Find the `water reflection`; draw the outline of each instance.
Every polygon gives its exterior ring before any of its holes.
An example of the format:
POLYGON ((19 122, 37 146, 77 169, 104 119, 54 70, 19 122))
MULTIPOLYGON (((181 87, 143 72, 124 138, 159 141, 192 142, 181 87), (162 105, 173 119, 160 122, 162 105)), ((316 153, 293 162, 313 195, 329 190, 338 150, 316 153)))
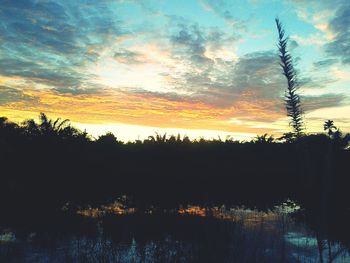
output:
POLYGON ((231 209, 224 207, 204 208, 197 206, 191 206, 180 208, 176 214, 168 215, 163 215, 128 213, 115 213, 108 216, 91 218, 94 222, 94 232, 90 235, 71 233, 51 235, 47 233, 21 232, 8 229, 0 229, 0 262, 119 262, 123 263, 160 262, 255 262, 318 262, 350 262, 349 250, 339 242, 317 239, 315 234, 303 224, 295 222, 290 215, 291 210, 283 205, 266 212, 244 209, 231 209))

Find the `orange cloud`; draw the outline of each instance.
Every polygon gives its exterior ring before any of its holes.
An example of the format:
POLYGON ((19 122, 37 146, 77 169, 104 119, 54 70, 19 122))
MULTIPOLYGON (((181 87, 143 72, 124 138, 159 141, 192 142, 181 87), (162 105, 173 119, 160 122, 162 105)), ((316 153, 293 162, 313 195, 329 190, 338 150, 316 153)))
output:
POLYGON ((274 102, 257 105, 253 102, 243 101, 232 107, 222 108, 196 101, 176 100, 139 93, 130 93, 118 90, 108 89, 98 94, 80 94, 76 95, 59 93, 51 90, 42 90, 31 89, 23 91, 24 95, 36 98, 35 102, 28 101, 14 102, 0 106, 0 110, 1 114, 18 121, 28 118, 36 117, 38 113, 42 111, 53 117, 58 117, 67 118, 74 122, 102 124, 111 123, 116 123, 133 124, 166 128, 200 129, 213 130, 219 130, 231 132, 250 132, 254 133, 269 132, 270 130, 266 129, 262 130, 246 125, 233 124, 230 120, 234 117, 238 118, 250 116, 259 119, 267 119, 271 120, 279 118, 281 116, 272 111, 264 111, 264 107, 269 108, 274 102))

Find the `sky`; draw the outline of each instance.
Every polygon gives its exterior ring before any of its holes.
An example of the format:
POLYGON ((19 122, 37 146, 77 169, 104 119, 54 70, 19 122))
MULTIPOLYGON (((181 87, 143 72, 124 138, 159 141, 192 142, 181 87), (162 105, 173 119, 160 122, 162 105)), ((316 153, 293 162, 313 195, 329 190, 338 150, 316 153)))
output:
POLYGON ((310 133, 323 132, 323 122, 331 118, 343 132, 350 132, 350 0, 135 0, 0 0, 0 115, 19 122, 29 118, 36 118, 40 112, 45 112, 50 118, 67 118, 75 125, 96 137, 108 131, 115 133, 118 138, 125 141, 145 138, 156 132, 160 133, 188 135, 192 138, 213 138, 230 136, 242 140, 266 133, 278 136, 291 130, 287 117, 283 98, 286 87, 286 81, 281 71, 277 49, 277 34, 274 18, 278 17, 282 21, 289 36, 289 48, 297 71, 306 130, 310 133))

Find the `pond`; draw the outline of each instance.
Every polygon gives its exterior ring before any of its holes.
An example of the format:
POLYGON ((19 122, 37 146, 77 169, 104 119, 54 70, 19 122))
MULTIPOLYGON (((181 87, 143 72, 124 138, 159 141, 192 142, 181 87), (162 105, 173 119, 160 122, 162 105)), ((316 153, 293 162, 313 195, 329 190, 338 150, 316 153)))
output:
POLYGON ((111 213, 96 217, 96 210, 88 209, 95 212, 90 214, 85 211, 79 211, 86 216, 75 227, 64 230, 57 224, 57 231, 51 231, 32 229, 22 229, 0 228, 0 262, 118 262, 122 263, 193 262, 209 263, 232 262, 350 262, 349 247, 338 241, 322 239, 312 230, 293 216, 295 207, 280 206, 268 211, 262 211, 240 208, 215 207, 210 209, 197 206, 187 206, 174 213, 147 213, 139 214, 129 209, 127 214, 117 209, 118 213, 111 213))

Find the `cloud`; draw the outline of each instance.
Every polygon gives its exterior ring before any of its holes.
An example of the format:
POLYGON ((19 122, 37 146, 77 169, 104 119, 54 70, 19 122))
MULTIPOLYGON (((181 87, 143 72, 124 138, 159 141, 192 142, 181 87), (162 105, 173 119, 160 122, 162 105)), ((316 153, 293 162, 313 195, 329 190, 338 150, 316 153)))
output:
POLYGON ((204 6, 207 9, 215 13, 219 16, 223 18, 227 21, 233 23, 231 22, 235 22, 235 21, 234 17, 230 10, 230 6, 227 1, 223 0, 201 0, 201 2, 204 6))
POLYGON ((205 56, 206 47, 205 46, 207 40, 206 37, 197 24, 188 25, 184 24, 178 24, 179 29, 174 35, 170 36, 170 40, 174 47, 175 52, 179 54, 179 55, 183 55, 187 59, 195 64, 200 64, 209 66, 213 62, 205 56))
POLYGON ((350 64, 350 4, 348 1, 341 5, 338 9, 333 19, 331 19, 329 27, 335 35, 334 39, 329 43, 325 45, 325 49, 328 54, 332 56, 340 58, 341 62, 344 64, 350 64))
POLYGON ((287 0, 287 2, 295 3, 297 10, 297 14, 301 19, 310 23, 324 35, 317 33, 305 38, 294 36, 299 43, 307 45, 323 45, 327 55, 332 57, 339 58, 343 64, 350 64, 350 2, 347 0, 325 0, 321 1, 315 0, 287 0))
POLYGON ((283 93, 284 81, 282 77, 278 62, 278 58, 276 53, 272 51, 266 51, 264 52, 255 52, 247 54, 241 58, 236 62, 227 63, 217 71, 211 72, 211 76, 207 76, 207 80, 202 78, 202 83, 198 83, 198 79, 191 79, 192 85, 196 84, 200 87, 205 83, 205 88, 200 88, 197 92, 198 96, 207 101, 217 102, 215 104, 224 107, 235 105, 235 104, 243 99, 258 103, 267 100, 279 99, 283 93))
POLYGON ((78 88, 81 84, 87 77, 84 73, 79 73, 77 69, 72 67, 58 67, 51 65, 43 64, 42 61, 38 60, 27 61, 21 58, 10 58, 0 59, 0 71, 3 76, 19 76, 29 81, 37 83, 42 83, 54 87, 58 88, 65 87, 78 88))
POLYGON ((327 59, 326 59, 314 62, 313 65, 315 67, 319 68, 328 67, 333 65, 337 63, 339 61, 336 59, 329 58, 327 59))
MULTIPOLYGON (((226 61, 221 59, 208 57, 207 49, 209 44, 208 33, 200 31, 198 27, 193 27, 182 27, 170 37, 170 41, 174 47, 168 55, 168 59, 179 65, 184 71, 179 73, 174 70, 170 70, 162 75, 171 81, 168 91, 162 91, 156 92, 139 88, 127 91, 152 99, 164 99, 168 101, 201 103, 219 109, 231 111, 231 115, 243 120, 260 121, 276 120, 285 116, 283 98, 286 87, 286 81, 280 68, 278 54, 274 51, 266 51, 249 53, 236 60, 226 61), (203 57, 198 60, 198 56, 203 57)), ((320 108, 340 105, 345 95, 326 94, 318 96, 309 97, 305 96, 305 111, 312 111, 320 108)), ((306 78, 299 80, 301 87, 309 88, 320 87, 326 83, 306 78)))
POLYGON ((6 105, 13 103, 30 102, 35 102, 37 101, 35 97, 26 94, 21 90, 4 86, 0 86, 0 104, 1 106, 6 105))
POLYGON ((88 78, 84 71, 84 66, 97 60, 98 53, 90 51, 98 46, 106 44, 111 36, 115 37, 123 35, 119 20, 110 19, 115 16, 114 11, 109 6, 107 1, 101 1, 97 4, 93 1, 78 1, 64 2, 60 1, 4 0, 1 3, 0 18, 2 22, 0 25, 1 43, 0 71, 2 76, 19 76, 37 83, 43 83, 56 89, 78 89, 87 82, 88 78))
MULTIPOLYGON (((221 60, 213 59, 211 62, 210 70, 206 70, 205 63, 202 67, 197 68, 197 61, 193 62, 196 66, 187 68, 185 73, 172 77, 175 86, 180 85, 184 90, 180 93, 175 89, 171 92, 159 92, 143 91, 139 89, 133 92, 149 97, 166 99, 172 101, 191 102, 202 103, 223 110, 230 110, 232 115, 239 114, 240 117, 254 119, 267 119, 271 118, 271 114, 276 118, 281 117, 281 110, 283 107, 283 95, 285 84, 278 62, 278 57, 276 53, 271 51, 250 53, 244 56, 237 61, 232 61, 226 62, 221 60)), ((192 39, 191 37, 186 37, 185 40, 192 39)), ((203 51, 202 55, 205 56, 203 51)))
POLYGON ((335 107, 340 106, 345 99, 345 95, 341 94, 335 94, 329 93, 331 94, 324 94, 317 96, 306 96, 302 97, 303 109, 306 113, 307 112, 313 111, 318 109, 335 107))
POLYGON ((295 47, 294 42, 298 43, 304 46, 312 46, 325 45, 323 44, 327 43, 327 38, 322 34, 318 33, 316 34, 312 34, 306 37, 304 37, 297 35, 293 35, 291 36, 290 47, 293 49, 295 47))
MULTIPOLYGON (((146 2, 139 0, 103 0, 99 1, 85 0, 70 1, 2 0, 0 14, 0 74, 1 110, 27 111, 31 112, 46 111, 74 119, 95 122, 115 122, 174 127, 208 128, 229 130, 244 129, 254 123, 277 121, 285 117, 283 97, 287 85, 279 65, 278 56, 274 50, 244 53, 245 48, 239 49, 239 42, 242 38, 239 26, 233 27, 206 26, 202 23, 174 15, 163 14, 152 17, 152 23, 148 20, 159 3, 155 1, 146 2), (246 127, 240 128, 229 122, 233 118, 247 121, 246 127), (125 19, 139 12, 144 13, 148 14, 136 19, 125 19), (131 14, 124 15, 118 12, 127 7, 131 14), (1 77, 5 77, 11 81, 1 82, 1 77)), ((306 112, 326 107, 334 107, 344 102, 344 95, 325 94, 317 97, 302 97, 306 112)), ((201 0, 207 10, 221 17, 231 25, 239 23, 232 15, 232 6, 229 1, 201 0)), ((335 32, 345 27, 345 15, 336 13, 340 20, 334 20, 330 29, 335 32)), ((336 58, 326 58, 314 63, 314 67, 325 67, 336 63, 336 58)), ((322 86, 320 81, 302 78, 300 82, 302 87, 322 86)), ((290 41, 290 47, 295 48, 303 42, 299 39, 290 41)), ((337 75, 343 75, 344 71, 336 70, 337 75)), ((328 51, 329 56, 339 56, 328 51)))
MULTIPOLYGON (((187 78, 187 83, 190 83, 192 87, 196 87, 196 91, 191 95, 205 102, 220 107, 233 107, 239 109, 241 115, 241 119, 262 120, 266 121, 281 118, 284 114, 284 105, 283 98, 286 87, 286 81, 281 71, 277 54, 273 51, 266 51, 264 52, 255 52, 247 54, 239 59, 237 63, 230 65, 225 72, 220 72, 217 79, 211 78, 205 75, 187 78)), ((303 107, 305 111, 311 111, 322 108, 339 106, 345 100, 345 95, 341 94, 334 94, 330 93, 317 96, 306 96, 302 97, 303 107)), ((299 81, 302 88, 304 87, 316 86, 321 87, 322 83, 305 78, 303 78, 299 81)))
POLYGON ((125 49, 123 49, 116 52, 115 52, 113 57, 120 63, 129 64, 137 64, 144 63, 146 62, 144 57, 140 53, 132 51, 125 49))
POLYGON ((289 42, 289 48, 292 50, 298 47, 299 45, 297 41, 293 39, 290 39, 289 42))

